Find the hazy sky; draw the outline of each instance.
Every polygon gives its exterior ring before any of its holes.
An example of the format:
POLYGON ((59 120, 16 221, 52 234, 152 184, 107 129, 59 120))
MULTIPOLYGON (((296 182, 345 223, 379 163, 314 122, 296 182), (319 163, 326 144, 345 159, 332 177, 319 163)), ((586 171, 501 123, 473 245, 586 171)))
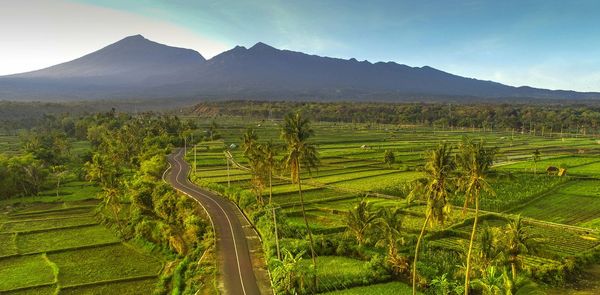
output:
POLYGON ((73 59, 114 42, 128 35, 141 34, 149 39, 170 45, 195 49, 208 58, 237 45, 250 46, 259 41, 281 48, 328 56, 373 61, 393 61, 413 66, 427 65, 462 76, 496 81, 516 86, 525 85, 554 89, 570 89, 584 91, 600 91, 600 1, 506 1, 472 1, 438 0, 403 1, 299 0, 295 1, 263 0, 234 1, 222 0, 140 0, 136 1, 114 0, 0 0, 0 75, 37 69, 73 59))

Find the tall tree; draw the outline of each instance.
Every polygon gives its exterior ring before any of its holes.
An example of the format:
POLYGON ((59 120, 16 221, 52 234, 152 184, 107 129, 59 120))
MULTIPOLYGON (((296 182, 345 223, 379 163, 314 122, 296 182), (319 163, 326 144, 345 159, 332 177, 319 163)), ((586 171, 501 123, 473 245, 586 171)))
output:
POLYGON ((258 136, 252 128, 247 129, 242 138, 242 147, 244 155, 248 160, 251 171, 252 178, 251 179, 252 188, 260 205, 264 206, 263 193, 267 180, 266 178, 267 172, 266 162, 264 161, 265 155, 263 154, 263 150, 258 143, 258 136))
POLYGON ((319 160, 317 149, 310 139, 314 134, 314 129, 311 128, 309 119, 304 117, 299 113, 287 115, 281 131, 281 137, 284 141, 287 147, 283 160, 285 164, 286 168, 290 170, 291 179, 293 183, 297 183, 301 206, 302 214, 309 237, 311 254, 314 272, 314 278, 313 283, 315 292, 317 289, 317 269, 316 254, 314 248, 314 243, 312 233, 306 215, 301 183, 302 178, 301 175, 302 168, 306 168, 309 172, 318 166, 319 160))
POLYGON ((490 168, 492 164, 496 152, 496 148, 489 148, 485 146, 483 141, 474 142, 466 137, 459 145, 459 152, 455 158, 460 169, 458 181, 460 189, 464 192, 465 196, 464 211, 471 202, 475 202, 475 214, 469 246, 467 255, 467 259, 465 275, 465 294, 469 294, 469 288, 471 265, 471 257, 478 221, 480 198, 481 192, 484 191, 490 194, 494 194, 492 189, 487 180, 490 168))
POLYGON ((269 196, 269 205, 272 210, 274 226, 274 231, 276 243, 277 253, 278 259, 281 259, 281 254, 279 245, 278 230, 277 223, 275 206, 272 202, 272 178, 277 166, 277 159, 276 159, 279 148, 279 146, 270 141, 259 145, 261 151, 263 164, 262 166, 266 168, 268 174, 269 196))
POLYGON ((416 243, 413 265, 413 276, 412 280, 413 294, 416 294, 417 268, 418 255, 421 242, 425 232, 427 225, 432 225, 436 223, 443 223, 450 208, 448 204, 447 199, 451 185, 451 181, 450 177, 454 170, 455 164, 452 154, 452 147, 446 143, 442 143, 432 150, 428 152, 425 168, 425 178, 418 181, 410 195, 419 194, 424 195, 427 205, 425 219, 416 243))

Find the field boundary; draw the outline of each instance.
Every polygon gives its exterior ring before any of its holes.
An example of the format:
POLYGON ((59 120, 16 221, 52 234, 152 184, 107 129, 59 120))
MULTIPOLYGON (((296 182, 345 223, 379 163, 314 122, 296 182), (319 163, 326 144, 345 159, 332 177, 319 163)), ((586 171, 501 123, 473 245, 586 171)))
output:
POLYGON ((61 289, 71 289, 90 286, 103 285, 113 283, 117 283, 135 281, 140 280, 157 278, 159 274, 156 274, 152 275, 146 275, 130 277, 121 278, 110 280, 97 281, 93 282, 80 284, 70 285, 60 286, 61 289))

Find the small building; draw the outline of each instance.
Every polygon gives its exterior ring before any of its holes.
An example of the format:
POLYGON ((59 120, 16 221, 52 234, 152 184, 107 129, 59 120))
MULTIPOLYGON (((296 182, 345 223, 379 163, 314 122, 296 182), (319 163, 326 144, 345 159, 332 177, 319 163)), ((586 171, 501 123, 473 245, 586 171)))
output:
POLYGON ((560 169, 554 166, 549 166, 546 170, 547 174, 550 175, 558 175, 558 174, 560 170, 560 169))
POLYGON ((232 144, 229 145, 229 149, 236 149, 237 147, 237 145, 232 143, 232 144))

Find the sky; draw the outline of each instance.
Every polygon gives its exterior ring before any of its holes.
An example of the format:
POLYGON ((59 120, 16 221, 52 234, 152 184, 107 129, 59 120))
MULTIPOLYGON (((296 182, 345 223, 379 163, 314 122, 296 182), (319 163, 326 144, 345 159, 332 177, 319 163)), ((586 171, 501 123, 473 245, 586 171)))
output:
POLYGON ((169 45, 194 49, 207 58, 238 45, 249 47, 258 42, 263 42, 275 47, 325 56, 376 61, 391 61, 412 66, 429 66, 458 75, 519 86, 525 85, 551 89, 567 89, 581 91, 600 91, 600 1, 507 0, 499 1, 449 0, 429 1, 376 0, 366 1, 336 0, 135 0, 0 0, 0 75, 31 71, 74 59, 131 35, 140 34, 151 40, 169 45))

